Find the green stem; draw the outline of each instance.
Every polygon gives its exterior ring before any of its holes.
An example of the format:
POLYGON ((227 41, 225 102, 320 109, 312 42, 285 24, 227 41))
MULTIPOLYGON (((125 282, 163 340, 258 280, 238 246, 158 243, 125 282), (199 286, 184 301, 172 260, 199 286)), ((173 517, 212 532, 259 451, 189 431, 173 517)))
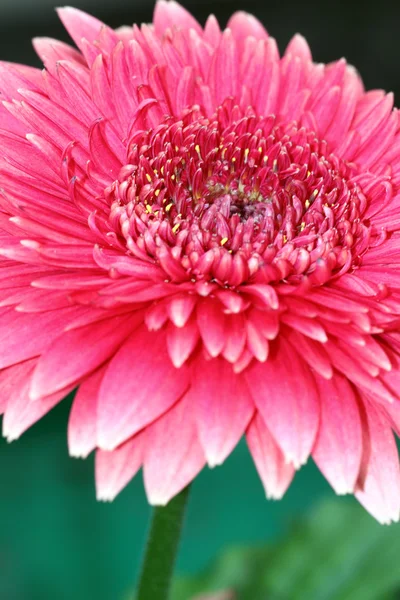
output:
POLYGON ((136 600, 168 600, 180 538, 189 492, 189 486, 163 507, 154 507, 149 534, 137 591, 136 600))

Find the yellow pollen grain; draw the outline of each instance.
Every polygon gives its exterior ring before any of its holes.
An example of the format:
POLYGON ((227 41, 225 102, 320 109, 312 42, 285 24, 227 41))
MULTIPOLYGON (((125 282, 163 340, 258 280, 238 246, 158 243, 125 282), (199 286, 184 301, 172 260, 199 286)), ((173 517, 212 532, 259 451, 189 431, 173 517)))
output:
POLYGON ((221 239, 220 244, 222 246, 228 241, 228 237, 225 237, 221 239))
POLYGON ((236 157, 234 157, 230 160, 233 162, 236 162, 237 158, 236 160, 236 157))
POLYGON ((158 170, 157 169, 153 169, 154 174, 157 175, 158 175, 158 170))
POLYGON ((147 178, 148 182, 151 182, 152 181, 151 177, 147 172, 146 176, 146 180, 147 178))
POLYGON ((170 211, 173 205, 172 201, 171 203, 170 203, 165 207, 165 211, 168 212, 170 211))
POLYGON ((175 233, 177 232, 180 226, 180 223, 178 223, 172 228, 172 232, 175 233))
POLYGON ((158 188, 155 192, 155 196, 158 197, 160 193, 160 191, 158 188))

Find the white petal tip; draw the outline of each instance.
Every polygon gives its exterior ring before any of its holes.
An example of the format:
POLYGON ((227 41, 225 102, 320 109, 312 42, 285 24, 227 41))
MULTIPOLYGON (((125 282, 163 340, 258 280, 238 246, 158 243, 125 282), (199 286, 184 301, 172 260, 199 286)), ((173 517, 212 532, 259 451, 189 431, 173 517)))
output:
POLYGON ((166 506, 172 498, 169 496, 153 494, 154 495, 147 495, 149 504, 153 506, 166 506))
POLYGON ((281 500, 284 494, 284 491, 266 491, 266 498, 271 501, 277 501, 281 500))
POLYGON ((99 437, 97 441, 97 448, 104 451, 108 452, 112 452, 113 451, 117 448, 119 444, 117 443, 111 443, 109 440, 99 437))
POLYGON ((115 495, 113 494, 112 494, 106 490, 102 490, 104 491, 99 491, 96 493, 96 497, 97 501, 108 503, 113 501, 115 499, 115 495))
POLYGON ((71 458, 80 459, 86 459, 89 455, 92 452, 93 448, 89 450, 87 448, 83 449, 83 448, 76 447, 74 448, 69 448, 69 455, 71 458))

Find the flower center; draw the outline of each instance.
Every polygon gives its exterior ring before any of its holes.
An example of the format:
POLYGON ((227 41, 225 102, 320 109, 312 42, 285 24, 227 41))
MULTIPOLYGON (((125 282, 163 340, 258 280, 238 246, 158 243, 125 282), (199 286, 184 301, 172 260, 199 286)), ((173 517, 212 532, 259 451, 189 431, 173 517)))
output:
POLYGON ((159 262, 172 280, 214 280, 225 286, 236 286, 250 279, 264 281, 298 281, 306 275, 316 284, 321 284, 336 273, 343 272, 355 266, 368 245, 369 227, 361 220, 368 202, 354 179, 357 174, 356 167, 341 160, 328 152, 327 143, 311 131, 294 123, 282 124, 273 116, 259 117, 249 108, 245 113, 228 100, 216 112, 212 118, 206 118, 198 106, 188 110, 180 118, 168 117, 155 129, 135 132, 129 143, 128 163, 121 171, 119 178, 104 192, 110 207, 110 226, 124 242, 129 252, 145 259, 159 262))

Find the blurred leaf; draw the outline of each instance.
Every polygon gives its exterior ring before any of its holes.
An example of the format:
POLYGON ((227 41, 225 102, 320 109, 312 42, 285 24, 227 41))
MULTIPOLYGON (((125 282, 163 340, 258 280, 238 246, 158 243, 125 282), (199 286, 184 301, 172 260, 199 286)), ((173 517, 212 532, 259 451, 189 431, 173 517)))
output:
POLYGON ((203 574, 195 578, 181 578, 174 583, 173 600, 195 600, 197 596, 233 591, 235 600, 330 600, 394 600, 400 598, 400 525, 381 526, 357 505, 342 499, 323 503, 304 523, 292 529, 291 533, 278 544, 255 548, 230 548, 203 574))

